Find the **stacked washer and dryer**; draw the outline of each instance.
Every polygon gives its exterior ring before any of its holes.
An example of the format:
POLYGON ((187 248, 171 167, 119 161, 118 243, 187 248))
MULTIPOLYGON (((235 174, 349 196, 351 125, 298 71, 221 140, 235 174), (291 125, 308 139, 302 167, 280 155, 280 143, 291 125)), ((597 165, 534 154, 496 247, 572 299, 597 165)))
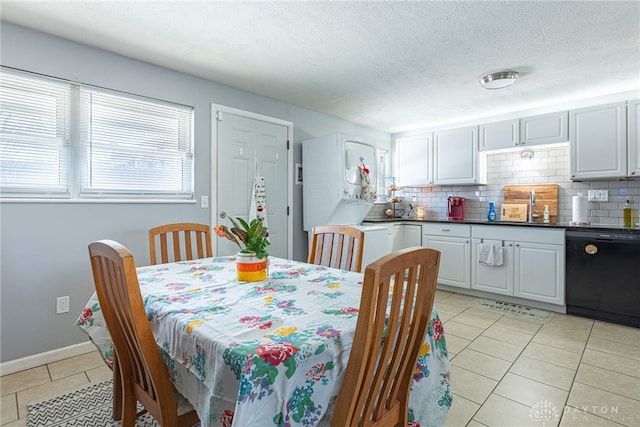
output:
POLYGON ((386 226, 365 226, 361 223, 372 207, 374 202, 363 195, 361 178, 359 166, 365 165, 369 170, 372 185, 376 184, 376 147, 361 138, 339 133, 302 141, 303 178, 303 229, 309 233, 316 225, 347 225, 361 229, 365 232, 363 259, 363 271, 366 266, 389 252, 389 237, 386 226))

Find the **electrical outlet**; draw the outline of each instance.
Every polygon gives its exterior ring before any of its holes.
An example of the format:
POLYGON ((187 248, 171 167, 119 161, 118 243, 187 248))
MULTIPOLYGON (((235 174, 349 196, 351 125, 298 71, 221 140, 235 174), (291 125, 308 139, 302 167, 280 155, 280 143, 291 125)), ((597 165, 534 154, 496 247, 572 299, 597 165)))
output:
POLYGON ((588 201, 608 202, 608 190, 588 190, 588 201))
POLYGON ((69 296, 64 296, 62 297, 57 297, 56 302, 56 314, 68 313, 70 309, 69 305, 70 307, 69 296))

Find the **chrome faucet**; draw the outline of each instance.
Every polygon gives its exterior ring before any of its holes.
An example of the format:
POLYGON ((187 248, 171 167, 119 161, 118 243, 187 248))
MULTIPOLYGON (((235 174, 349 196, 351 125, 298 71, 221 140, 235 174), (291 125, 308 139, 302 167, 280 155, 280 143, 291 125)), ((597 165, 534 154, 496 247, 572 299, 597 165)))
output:
POLYGON ((534 217, 539 217, 539 214, 534 214, 533 209, 535 205, 536 197, 535 192, 532 188, 530 192, 529 214, 529 222, 532 223, 534 217))

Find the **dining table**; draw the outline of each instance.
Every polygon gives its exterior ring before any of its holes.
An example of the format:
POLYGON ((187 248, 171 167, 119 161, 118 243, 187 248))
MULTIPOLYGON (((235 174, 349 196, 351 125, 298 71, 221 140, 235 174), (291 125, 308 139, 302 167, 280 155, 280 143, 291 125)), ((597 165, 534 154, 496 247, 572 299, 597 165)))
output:
MULTIPOLYGON (((364 274, 270 256, 267 279, 257 282, 242 282, 237 279, 235 255, 138 267, 137 274, 147 316, 160 351, 176 390, 186 397, 197 411, 203 426, 241 427, 256 426, 328 426, 349 357, 355 332, 364 274)), ((430 327, 424 341, 414 370, 409 405, 409 426, 442 426, 452 403, 450 366, 443 327, 434 304, 430 327)), ((115 351, 94 291, 75 323, 95 345, 107 365, 114 366, 115 351)))

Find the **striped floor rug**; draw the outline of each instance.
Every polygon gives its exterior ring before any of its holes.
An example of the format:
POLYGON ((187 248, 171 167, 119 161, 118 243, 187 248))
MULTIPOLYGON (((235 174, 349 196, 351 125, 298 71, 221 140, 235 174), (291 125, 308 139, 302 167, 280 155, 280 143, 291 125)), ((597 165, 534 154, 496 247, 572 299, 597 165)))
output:
MULTIPOLYGON (((27 427, 113 427, 120 426, 120 422, 114 422, 112 418, 112 380, 95 384, 60 396, 43 401, 27 405, 27 427)), ((137 419, 136 427, 160 427, 148 413, 137 419)))

